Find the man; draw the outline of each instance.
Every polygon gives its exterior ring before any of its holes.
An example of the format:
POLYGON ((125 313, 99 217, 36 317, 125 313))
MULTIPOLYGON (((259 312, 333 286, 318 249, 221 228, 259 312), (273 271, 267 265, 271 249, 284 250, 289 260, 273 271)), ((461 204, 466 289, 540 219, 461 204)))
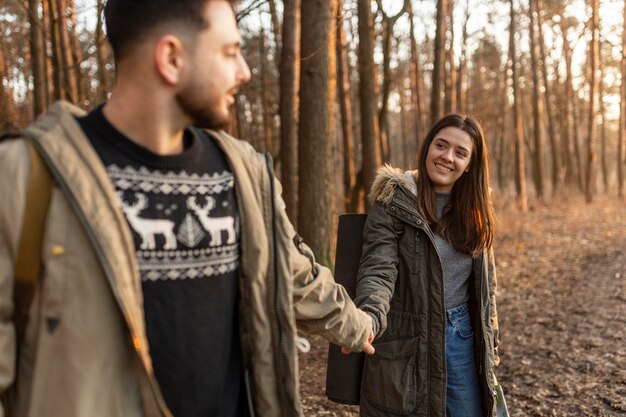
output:
POLYGON ((0 393, 13 386, 14 406, 6 414, 22 416, 195 416, 301 416, 297 371, 296 328, 323 336, 347 348, 371 352, 371 321, 353 305, 343 288, 335 284, 329 271, 315 263, 310 251, 297 236, 285 214, 270 163, 247 144, 218 131, 190 127, 216 128, 228 123, 238 86, 250 79, 250 72, 240 53, 240 39, 231 3, 225 0, 108 0, 105 10, 107 31, 117 63, 117 83, 107 104, 86 115, 70 105, 59 102, 26 131, 41 152, 55 179, 42 250, 42 274, 30 312, 30 318, 15 370, 15 338, 11 321, 13 271, 21 224, 30 165, 24 141, 12 141, 0 147, 0 316, 0 393))

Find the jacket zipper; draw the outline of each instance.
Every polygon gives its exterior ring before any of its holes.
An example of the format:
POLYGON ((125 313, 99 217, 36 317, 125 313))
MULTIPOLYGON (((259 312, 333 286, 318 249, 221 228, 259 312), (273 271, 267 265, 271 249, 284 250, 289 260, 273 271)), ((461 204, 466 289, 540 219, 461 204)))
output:
MULTIPOLYGON (((32 140, 33 145, 37 149, 59 186, 63 191, 65 196, 82 224, 104 271, 116 300, 121 306, 122 302, 121 297, 114 284, 114 274, 107 260, 103 250, 87 220, 85 215, 70 189, 60 173, 52 162, 49 156, 40 144, 37 139, 27 133, 23 135, 32 140)), ((148 375, 151 387, 159 406, 162 411, 169 409, 156 388, 156 381, 154 375, 149 373, 144 366, 144 369, 148 375)), ((131 344, 135 346, 136 335, 132 328, 126 315, 124 309, 120 308, 121 309, 131 336, 131 344)), ((133 349, 139 358, 140 362, 144 363, 137 349, 133 349)))
POLYGON ((273 265, 275 282, 274 307, 278 326, 279 348, 278 366, 279 386, 280 396, 284 411, 287 416, 291 415, 290 408, 288 402, 288 395, 286 391, 286 371, 284 337, 283 330, 284 324, 280 309, 280 295, 281 289, 278 268, 277 235, 275 217, 275 205, 274 196, 275 192, 273 171, 272 167, 271 156, 267 152, 265 156, 267 171, 269 176, 271 211, 272 238, 273 256, 273 265))
MULTIPOLYGON (((443 269, 440 255, 437 247, 434 241, 434 235, 428 225, 422 220, 418 218, 417 227, 425 231, 426 234, 429 238, 431 245, 434 249, 439 266, 440 273, 443 281, 443 269)), ((443 307, 444 305, 443 318, 443 326, 441 350, 442 358, 444 358, 443 369, 444 367, 444 382, 447 378, 447 373, 445 357, 446 357, 445 340, 446 316, 444 296, 442 291, 440 300, 443 307)), ((446 404, 445 406, 446 394, 446 388, 447 384, 444 383, 444 389, 441 396, 442 400, 442 407, 443 413, 445 416, 446 404)), ((427 370, 429 374, 427 380, 429 385, 428 388, 428 392, 430 392, 430 365, 427 370)), ((431 313, 428 316, 428 327, 430 330, 431 324, 431 313)), ((429 281, 429 289, 430 287, 430 279, 429 281)))

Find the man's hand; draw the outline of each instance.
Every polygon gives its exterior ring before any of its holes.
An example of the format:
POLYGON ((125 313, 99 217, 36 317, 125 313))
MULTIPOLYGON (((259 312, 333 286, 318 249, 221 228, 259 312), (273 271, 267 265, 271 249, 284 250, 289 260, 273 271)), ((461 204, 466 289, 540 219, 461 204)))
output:
MULTIPOLYGON (((374 339, 373 324, 371 316, 362 310, 358 309, 359 314, 367 318, 368 322, 370 325, 370 332, 369 336, 362 349, 363 352, 370 355, 374 354, 375 350, 371 343, 372 343, 374 339)), ((341 352, 346 355, 347 355, 353 351, 350 348, 342 347, 341 352)))

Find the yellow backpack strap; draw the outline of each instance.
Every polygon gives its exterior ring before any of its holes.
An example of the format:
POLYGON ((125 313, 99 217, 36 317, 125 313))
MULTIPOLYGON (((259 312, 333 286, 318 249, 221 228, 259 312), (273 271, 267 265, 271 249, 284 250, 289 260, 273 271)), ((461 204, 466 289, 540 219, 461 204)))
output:
POLYGON ((14 298, 14 322, 16 329, 18 345, 23 339, 28 319, 28 313, 33 298, 41 264, 42 244, 48 210, 50 203, 52 187, 52 179, 51 174, 41 156, 30 140, 26 140, 31 166, 20 238, 15 267, 14 298))

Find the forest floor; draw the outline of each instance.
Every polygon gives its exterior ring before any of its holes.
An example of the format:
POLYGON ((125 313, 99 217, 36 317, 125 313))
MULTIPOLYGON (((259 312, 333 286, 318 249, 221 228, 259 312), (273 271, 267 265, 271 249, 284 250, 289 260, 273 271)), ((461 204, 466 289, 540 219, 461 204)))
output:
MULTIPOLYGON (((595 416, 626 416, 626 203, 607 197, 599 197, 590 205, 571 197, 569 201, 536 207, 524 216, 510 208, 498 213, 498 233, 495 247, 498 278, 498 303, 501 365, 496 370, 500 384, 504 388, 511 416, 595 416)), ((328 401, 324 395, 327 343, 319 337, 311 337, 312 351, 300 356, 301 389, 305 416, 358 416, 358 407, 341 405, 328 401)))

